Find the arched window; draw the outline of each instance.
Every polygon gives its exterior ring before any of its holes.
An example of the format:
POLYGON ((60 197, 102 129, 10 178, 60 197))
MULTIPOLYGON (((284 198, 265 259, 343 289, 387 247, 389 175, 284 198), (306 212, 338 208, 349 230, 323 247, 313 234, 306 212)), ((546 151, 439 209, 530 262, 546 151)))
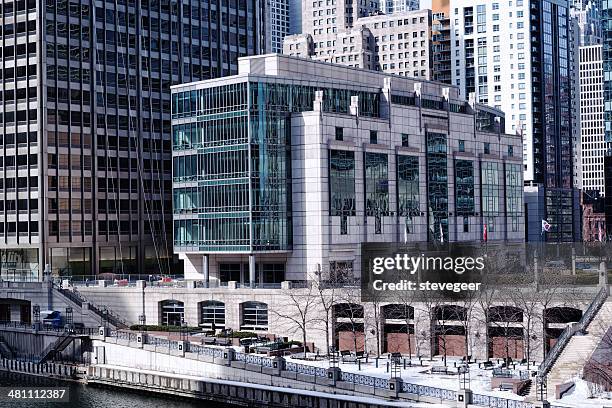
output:
POLYGON ((200 303, 200 308, 201 314, 200 325, 211 330, 213 327, 218 330, 225 328, 225 303, 219 301, 211 300, 209 301, 205 301, 200 303))
POLYGON ((172 299, 170 300, 165 300, 160 302, 161 320, 161 324, 165 326, 180 326, 184 318, 184 303, 177 300, 172 299))
POLYGON ((242 319, 241 330, 268 330, 268 305, 261 302, 246 302, 241 305, 242 319))

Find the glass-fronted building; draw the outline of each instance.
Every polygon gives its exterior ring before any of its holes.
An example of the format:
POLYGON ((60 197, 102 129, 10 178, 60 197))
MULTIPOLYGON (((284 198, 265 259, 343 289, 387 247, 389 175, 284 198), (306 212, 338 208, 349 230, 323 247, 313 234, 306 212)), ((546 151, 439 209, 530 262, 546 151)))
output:
POLYGON ((488 0, 453 0, 450 4, 452 27, 453 60, 452 83, 460 87, 463 97, 473 96, 478 102, 503 110, 508 121, 508 131, 523 136, 523 147, 515 152, 523 157, 524 180, 528 185, 541 185, 546 197, 545 204, 536 218, 548 220, 552 227, 545 240, 569 242, 580 240, 580 219, 578 210, 579 196, 573 182, 574 146, 576 135, 576 95, 574 91, 574 35, 570 10, 573 0, 533 0, 502 2, 492 2, 488 0))
POLYGON ((521 172, 520 137, 505 134, 502 112, 460 100, 456 89, 433 83, 290 57, 270 55, 240 59, 238 76, 175 86, 172 94, 173 154, 174 249, 185 262, 185 276, 223 284, 232 281, 255 285, 278 284, 285 280, 304 280, 315 270, 356 276, 362 242, 442 241, 480 241, 486 224, 490 240, 522 241, 524 234, 522 225, 521 172), (484 179, 491 183, 490 189, 481 186, 484 179))
POLYGON ((99 273, 133 273, 172 274, 171 159, 170 85, 237 73, 237 57, 260 52, 259 1, 241 0, 228 4, 215 1, 129 0, 92 2, 88 0, 48 0, 40 2, 20 0, 3 2, 0 12, 2 30, 0 96, 0 275, 2 280, 38 280, 46 264, 54 275, 93 275, 99 273))

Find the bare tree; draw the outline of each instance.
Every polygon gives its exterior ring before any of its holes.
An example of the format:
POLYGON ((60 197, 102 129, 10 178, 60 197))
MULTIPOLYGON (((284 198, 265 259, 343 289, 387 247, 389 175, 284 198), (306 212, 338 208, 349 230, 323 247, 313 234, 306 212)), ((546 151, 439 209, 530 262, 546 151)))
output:
MULTIPOLYGON (((379 357, 382 351, 381 339, 382 337, 381 330, 383 326, 385 317, 382 312, 383 296, 380 291, 375 291, 369 295, 369 303, 371 307, 366 307, 365 310, 367 314, 365 317, 365 321, 370 322, 373 326, 373 336, 375 336, 376 346, 376 355, 379 357)), ((366 331, 365 326, 363 331, 366 331)))
POLYGON ((403 321, 407 338, 409 358, 412 359, 412 346, 413 348, 412 340, 413 332, 416 338, 416 323, 415 319, 414 306, 416 302, 415 291, 406 290, 408 291, 402 291, 398 299, 399 303, 395 312, 397 315, 391 318, 398 317, 403 321))
POLYGON ((434 352, 434 340, 436 335, 435 328, 435 323, 436 309, 441 303, 440 297, 429 291, 420 291, 420 307, 424 314, 427 318, 429 326, 428 330, 420 333, 422 340, 428 340, 430 347, 430 361, 433 360, 434 352))
POLYGON ((314 321, 316 316, 319 299, 316 292, 315 285, 307 284, 305 289, 293 289, 286 291, 283 297, 283 302, 272 309, 272 313, 278 317, 283 322, 287 324, 289 330, 294 331, 300 331, 303 343, 304 357, 306 356, 307 348, 307 331, 314 321))
POLYGON ((326 346, 326 354, 329 355, 331 345, 330 341, 332 333, 334 315, 333 317, 334 308, 338 302, 338 294, 340 289, 341 283, 335 276, 330 276, 329 279, 325 280, 324 281, 320 275, 313 282, 313 286, 315 294, 318 298, 318 305, 322 310, 320 317, 316 319, 318 323, 322 324, 322 328, 325 332, 326 346))
POLYGON ((365 337, 364 314, 364 308, 362 303, 361 305, 360 290, 357 286, 345 286, 339 293, 338 302, 335 306, 335 310, 331 313, 335 314, 334 319, 341 318, 345 320, 345 327, 349 328, 352 334, 353 345, 355 353, 359 350, 358 341, 362 333, 365 337))

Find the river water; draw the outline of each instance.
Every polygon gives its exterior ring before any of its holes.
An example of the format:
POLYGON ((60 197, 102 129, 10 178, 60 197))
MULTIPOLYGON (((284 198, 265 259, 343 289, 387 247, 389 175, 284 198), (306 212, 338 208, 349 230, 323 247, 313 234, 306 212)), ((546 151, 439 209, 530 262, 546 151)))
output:
POLYGON ((9 402, 0 399, 0 407, 35 408, 139 408, 231 408, 231 406, 200 400, 192 400, 185 398, 179 398, 157 394, 141 392, 135 392, 119 388, 109 388, 57 380, 41 377, 35 377, 12 373, 0 372, 0 387, 4 390, 13 387, 68 387, 70 402, 47 402, 40 400, 23 400, 19 402, 9 402))

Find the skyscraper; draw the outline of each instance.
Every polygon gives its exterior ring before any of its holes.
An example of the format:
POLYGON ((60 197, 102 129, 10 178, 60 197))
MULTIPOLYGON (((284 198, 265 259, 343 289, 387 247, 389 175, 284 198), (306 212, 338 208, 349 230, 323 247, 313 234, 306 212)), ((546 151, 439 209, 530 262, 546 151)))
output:
POLYGON ((283 46, 283 54, 318 60, 401 75, 430 79, 432 71, 432 48, 431 35, 432 16, 430 10, 405 11, 386 15, 378 12, 366 17, 360 17, 355 20, 351 17, 345 17, 347 27, 339 26, 334 16, 343 8, 344 1, 337 6, 331 5, 331 8, 315 9, 312 15, 333 16, 328 18, 315 18, 304 25, 307 30, 303 33, 286 37, 283 46))
POLYGON ((552 241, 573 241, 579 232, 573 210, 578 204, 578 196, 573 189, 572 144, 572 58, 569 5, 568 0, 538 0, 507 2, 494 2, 482 0, 453 0, 450 4, 451 21, 456 22, 453 32, 453 43, 456 48, 454 59, 453 83, 461 87, 464 95, 474 94, 478 102, 494 106, 504 111, 512 131, 523 136, 523 151, 525 182, 537 184, 544 188, 546 205, 542 218, 547 218, 553 227, 547 238, 552 241))
POLYGON ((381 0, 381 9, 384 13, 388 14, 406 11, 411 11, 420 9, 420 0, 381 0))
POLYGON ((229 4, 208 1, 134 0, 105 1, 94 4, 87 0, 31 0, 3 3, 1 11, 3 33, 0 129, 0 270, 2 279, 40 279, 44 265, 49 264, 53 273, 63 275, 112 272, 125 273, 171 273, 171 178, 170 85, 236 73, 238 57, 259 52, 262 48, 259 1, 243 0, 229 4))
MULTIPOLYGON (((290 10, 293 5, 290 0, 265 0, 265 34, 264 38, 265 44, 265 53, 282 53, 283 41, 284 37, 290 34, 290 17, 291 15, 290 10)), ((299 24, 296 20, 293 24, 299 24)))

